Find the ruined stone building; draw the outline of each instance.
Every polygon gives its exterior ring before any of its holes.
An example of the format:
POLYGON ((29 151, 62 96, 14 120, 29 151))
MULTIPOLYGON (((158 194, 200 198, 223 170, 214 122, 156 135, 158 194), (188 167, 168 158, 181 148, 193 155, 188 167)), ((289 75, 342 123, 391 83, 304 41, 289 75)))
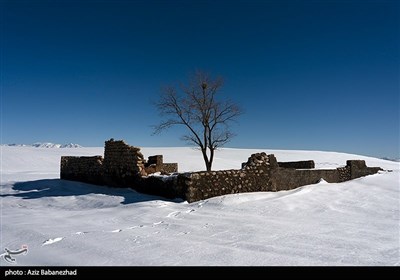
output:
POLYGON ((162 196, 169 198, 181 198, 189 202, 193 202, 221 195, 246 192, 271 191, 290 190, 306 185, 318 183, 321 178, 330 183, 337 183, 377 173, 382 168, 376 167, 367 167, 364 160, 348 160, 346 166, 335 169, 314 169, 315 164, 312 160, 293 162, 278 162, 273 154, 259 153, 251 155, 246 162, 242 164, 242 169, 178 173, 178 163, 163 163, 163 155, 151 156, 146 160, 138 147, 129 146, 123 141, 116 141, 112 139, 105 142, 104 156, 78 157, 65 156, 61 157, 61 164, 60 179, 80 181, 93 184, 117 187, 128 187, 144 193, 162 196), (147 176, 157 172, 164 174, 173 174, 167 177, 147 176))

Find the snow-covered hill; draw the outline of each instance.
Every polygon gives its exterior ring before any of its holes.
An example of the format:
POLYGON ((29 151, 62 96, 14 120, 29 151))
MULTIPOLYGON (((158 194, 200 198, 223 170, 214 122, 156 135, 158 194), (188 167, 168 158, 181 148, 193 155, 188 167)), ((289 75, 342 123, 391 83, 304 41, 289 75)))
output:
MULTIPOLYGON (((18 249, 25 243, 29 248, 28 254, 16 256, 18 265, 226 265, 400 265, 400 208, 399 201, 400 163, 373 158, 333 152, 232 149, 223 149, 216 154, 215 169, 239 168, 252 152, 274 153, 280 161, 315 159, 317 168, 334 168, 345 165, 347 159, 365 159, 368 166, 379 166, 389 171, 343 183, 331 184, 323 182, 289 191, 226 195, 190 204, 184 201, 175 201, 138 193, 132 190, 89 185, 83 183, 59 180, 60 155, 103 155, 103 148, 57 149, 3 146, 1 158, 1 248, 18 249)), ((164 154, 164 162, 178 162, 180 171, 204 169, 201 156, 198 151, 188 148, 142 148, 145 156, 164 154)), ((0 265, 10 265, 1 258, 0 265)))

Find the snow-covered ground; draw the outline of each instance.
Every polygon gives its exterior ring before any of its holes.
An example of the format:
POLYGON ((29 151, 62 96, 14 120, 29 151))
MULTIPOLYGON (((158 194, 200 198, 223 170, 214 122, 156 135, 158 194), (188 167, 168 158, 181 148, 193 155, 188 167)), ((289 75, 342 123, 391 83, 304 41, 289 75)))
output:
MULTIPOLYGON (((393 170, 339 184, 330 184, 323 182, 289 191, 227 195, 189 204, 185 201, 164 199, 159 197, 141 194, 132 190, 103 187, 76 182, 59 180, 59 164, 61 155, 103 155, 103 148, 89 148, 67 149, 1 146, 1 237, 0 256, 5 248, 13 250, 20 249, 22 245, 28 245, 28 254, 15 256, 18 265, 92 265, 96 266, 139 265, 332 265, 400 265, 400 199, 399 195, 400 163, 360 156, 333 152, 234 149, 223 149, 216 154, 214 169, 237 169, 254 152, 274 153, 279 161, 289 161, 315 159, 316 168, 334 168, 345 165, 347 159, 365 159, 368 165, 393 170)), ((180 171, 190 171, 204 169, 200 152, 189 148, 142 148, 145 156, 164 154, 164 162, 178 162, 180 171)), ((0 265, 11 265, 2 258, 0 265)))

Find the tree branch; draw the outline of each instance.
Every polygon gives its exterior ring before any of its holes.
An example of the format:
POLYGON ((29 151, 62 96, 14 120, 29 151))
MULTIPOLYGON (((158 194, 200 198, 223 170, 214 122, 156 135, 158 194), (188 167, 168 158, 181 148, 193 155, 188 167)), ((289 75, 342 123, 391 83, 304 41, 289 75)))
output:
POLYGON ((221 78, 212 79, 209 74, 197 71, 191 78, 187 84, 180 84, 180 94, 176 91, 175 87, 165 87, 159 100, 156 104, 156 107, 162 117, 166 119, 154 127, 154 134, 157 134, 175 125, 183 125, 188 129, 189 133, 183 136, 181 140, 192 143, 201 149, 207 170, 211 170, 215 149, 222 146, 228 142, 234 135, 229 129, 229 123, 237 118, 242 112, 238 105, 229 100, 222 103, 217 100, 217 95, 224 82, 221 78), (207 148, 211 154, 209 158, 207 154, 207 148))

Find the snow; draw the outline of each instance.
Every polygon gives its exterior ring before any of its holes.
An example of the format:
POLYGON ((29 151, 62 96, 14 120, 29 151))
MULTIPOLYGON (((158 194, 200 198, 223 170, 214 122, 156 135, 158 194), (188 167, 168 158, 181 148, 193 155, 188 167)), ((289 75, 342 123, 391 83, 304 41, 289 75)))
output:
MULTIPOLYGON (((69 181, 59 180, 59 164, 61 155, 103 155, 103 148, 58 149, 38 148, 26 146, 1 146, 1 240, 0 253, 6 248, 14 250, 26 244, 29 248, 28 254, 15 256, 18 265, 84 265, 105 266, 126 265, 130 266, 199 265, 291 265, 346 265, 387 266, 400 265, 399 185, 400 164, 392 161, 335 152, 233 149, 223 149, 216 153, 215 169, 238 169, 252 153, 264 151, 269 154, 274 153, 279 161, 314 160, 317 168, 334 168, 345 165, 348 159, 365 159, 368 166, 379 166, 388 171, 343 183, 330 184, 322 180, 318 184, 306 186, 290 191, 236 194, 217 197, 191 204, 181 200, 168 200, 160 197, 141 194, 129 189, 111 188, 69 181)), ((165 162, 178 162, 180 171, 193 171, 203 169, 201 154, 192 148, 142 148, 144 156, 163 154, 165 162)), ((0 265, 11 265, 2 258, 0 265)))
POLYGON ((58 238, 50 239, 46 240, 43 244, 43 246, 55 243, 60 241, 64 239, 63 237, 56 237, 58 238))

